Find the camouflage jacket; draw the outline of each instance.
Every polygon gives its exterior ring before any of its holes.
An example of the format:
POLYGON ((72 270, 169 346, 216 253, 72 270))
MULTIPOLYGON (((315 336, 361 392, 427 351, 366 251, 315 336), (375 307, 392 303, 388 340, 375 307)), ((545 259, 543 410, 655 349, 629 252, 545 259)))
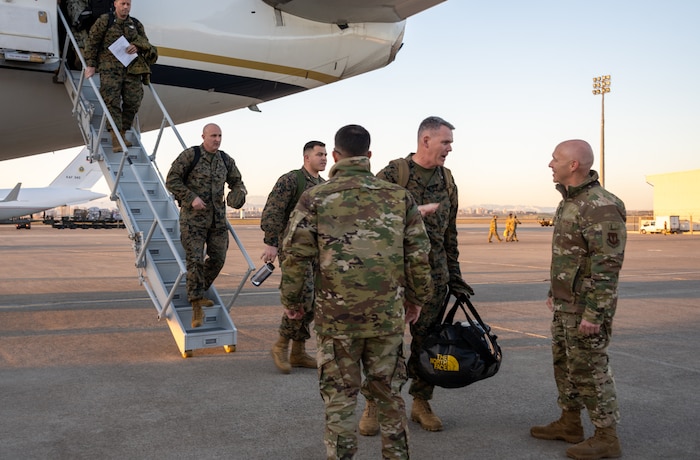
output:
MULTIPOLYGON (((286 227, 291 213, 296 203, 292 203, 296 198, 298 187, 298 177, 295 169, 283 175, 278 179, 268 197, 261 218, 261 228, 264 233, 264 243, 270 246, 278 247, 284 231, 286 227)), ((326 181, 320 176, 317 178, 308 173, 304 168, 300 168, 306 180, 305 190, 326 181)))
MULTIPOLYGON (((409 178, 406 187, 418 204, 439 203, 439 209, 433 214, 422 217, 429 236, 431 245, 430 258, 433 279, 436 285, 441 286, 451 283, 462 283, 462 277, 459 262, 459 254, 457 238, 456 219, 458 207, 458 194, 456 184, 452 185, 453 193, 449 194, 443 167, 438 167, 428 183, 426 185, 416 170, 417 166, 412 159, 413 153, 409 157, 409 178)), ((391 163, 377 173, 377 177, 393 183, 398 183, 398 168, 391 163)))
POLYGON ((228 183, 229 189, 245 194, 246 190, 241 175, 232 158, 224 153, 228 158, 228 169, 219 152, 211 153, 206 151, 201 144, 201 156, 194 168, 190 171, 185 184, 184 178, 192 163, 195 155, 194 148, 190 147, 182 152, 173 162, 167 175, 166 184, 167 188, 181 204, 180 219, 192 225, 204 227, 218 227, 226 225, 226 205, 224 201, 224 184, 228 183), (206 208, 202 210, 195 210, 192 206, 192 202, 198 196, 205 202, 206 208))
POLYGON ((301 310, 304 303, 304 278, 310 266, 315 268, 315 329, 317 334, 341 338, 362 338, 404 333, 404 299, 419 305, 425 304, 433 296, 428 258, 429 240, 415 201, 405 189, 372 176, 367 156, 342 159, 333 166, 328 181, 304 192, 290 218, 289 226, 282 245, 284 260, 282 264, 281 300, 286 309, 301 310))
POLYGON ((601 324, 605 317, 612 318, 615 314, 619 273, 623 263, 626 240, 626 214, 624 202, 600 186, 598 179, 598 174, 592 170, 588 179, 579 186, 566 188, 560 184, 556 186, 563 196, 555 214, 552 244, 551 283, 549 295, 553 300, 555 310, 580 314, 588 321, 595 324, 601 324))
POLYGON ((156 62, 158 55, 157 48, 149 43, 142 23, 129 15, 125 20, 114 17, 114 24, 109 24, 111 14, 104 14, 97 19, 90 30, 84 54, 87 66, 96 67, 98 72, 111 71, 124 67, 108 48, 122 35, 138 48, 138 57, 131 62, 127 68, 128 73, 137 75, 150 74, 150 65, 156 62))

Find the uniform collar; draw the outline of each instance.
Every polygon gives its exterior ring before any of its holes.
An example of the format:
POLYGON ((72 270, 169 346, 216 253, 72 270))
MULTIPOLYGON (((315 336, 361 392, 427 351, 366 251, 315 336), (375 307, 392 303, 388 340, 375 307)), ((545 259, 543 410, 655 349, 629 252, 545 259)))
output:
POLYGON ((370 163, 369 158, 365 156, 358 156, 356 157, 344 158, 336 163, 331 169, 329 173, 329 178, 339 175, 345 175, 349 173, 353 173, 362 172, 371 174, 370 163))
POLYGON ((556 188, 562 195, 564 199, 573 197, 577 195, 582 191, 587 188, 594 185, 599 185, 598 181, 599 177, 597 172, 591 169, 588 176, 584 182, 576 186, 572 186, 566 187, 561 184, 557 184, 556 188))

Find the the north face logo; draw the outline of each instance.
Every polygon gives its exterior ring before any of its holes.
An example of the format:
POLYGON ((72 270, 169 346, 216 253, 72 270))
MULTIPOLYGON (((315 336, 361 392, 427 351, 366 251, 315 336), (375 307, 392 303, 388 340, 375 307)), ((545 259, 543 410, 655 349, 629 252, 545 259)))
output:
POLYGON ((431 358, 430 362, 433 366, 435 370, 442 371, 452 371, 459 372, 459 364, 455 357, 451 355, 447 355, 437 354, 435 358, 431 358))

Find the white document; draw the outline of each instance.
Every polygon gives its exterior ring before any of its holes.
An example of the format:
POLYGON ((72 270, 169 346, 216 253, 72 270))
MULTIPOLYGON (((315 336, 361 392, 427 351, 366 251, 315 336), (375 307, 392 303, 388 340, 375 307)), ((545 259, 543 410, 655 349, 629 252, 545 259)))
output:
POLYGON ((125 67, 129 65, 138 55, 136 53, 132 54, 127 53, 126 49, 131 45, 126 38, 122 35, 113 43, 108 48, 113 54, 125 67))

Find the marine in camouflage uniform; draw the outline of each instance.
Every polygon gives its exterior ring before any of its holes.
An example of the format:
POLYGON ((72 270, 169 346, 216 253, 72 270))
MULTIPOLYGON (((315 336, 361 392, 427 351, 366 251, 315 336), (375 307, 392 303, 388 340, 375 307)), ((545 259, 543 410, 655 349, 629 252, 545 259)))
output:
MULTIPOLYGON (((90 78, 96 69, 100 74, 100 93, 106 104, 118 131, 124 136, 126 130, 130 129, 143 98, 143 84, 148 84, 150 80, 150 67, 158 58, 157 48, 149 43, 142 23, 129 15, 131 1, 115 0, 115 12, 101 15, 91 27, 85 48, 86 76, 90 78), (129 43, 137 48, 138 56, 126 68, 108 48, 121 36, 125 37, 129 43)), ((120 151, 114 133, 112 139, 114 150, 120 151)))
MULTIPOLYGON (((70 0, 66 2, 67 20, 71 27, 71 30, 81 51, 81 53, 84 52, 85 44, 88 38, 89 30, 87 29, 78 29, 77 24, 78 20, 80 17, 81 13, 89 8, 89 0, 70 0)), ((78 68, 80 64, 79 60, 76 55, 75 63, 78 68)))
POLYGON ((193 305, 193 327, 201 326, 201 307, 214 305, 211 300, 205 298, 205 294, 223 267, 229 242, 226 215, 226 204, 237 209, 243 206, 247 192, 240 173, 233 159, 224 152, 218 150, 221 140, 221 130, 216 124, 209 124, 204 127, 202 137, 204 141, 199 147, 201 156, 192 169, 195 153, 194 147, 184 150, 173 162, 167 175, 166 187, 180 203, 180 238, 186 254, 186 287, 188 300, 193 305), (227 182, 230 190, 224 202, 224 186, 227 182), (206 245, 206 259, 204 251, 206 245))
POLYGON ((328 181, 305 192, 293 212, 283 243, 281 298, 288 314, 303 311, 306 303, 305 288, 309 267, 313 267, 316 282, 315 303, 315 330, 317 338, 320 391, 325 403, 326 423, 324 440, 328 459, 352 459, 357 451, 354 411, 363 373, 378 406, 382 437, 382 459, 405 459, 409 458, 407 418, 400 389, 407 380, 403 355, 403 333, 406 321, 415 321, 419 308, 432 297, 432 285, 428 255, 430 245, 419 211, 412 196, 399 186, 380 180, 371 174, 369 160, 369 132, 356 125, 349 125, 338 131, 333 156, 336 161, 328 181))
MULTIPOLYGON (((419 320, 409 328, 412 334, 411 355, 408 362, 408 374, 412 379, 409 391, 414 400, 411 416, 412 420, 419 422, 424 429, 431 431, 438 431, 442 429, 442 422, 432 411, 428 402, 432 398, 434 386, 422 380, 417 374, 419 350, 430 330, 442 322, 444 302, 449 290, 456 294, 473 295, 473 291, 462 278, 460 266, 456 224, 456 218, 458 207, 458 192, 452 176, 443 165, 445 156, 451 151, 453 125, 438 117, 429 117, 422 122, 418 131, 418 147, 417 152, 408 156, 409 175, 406 187, 421 208, 433 204, 438 205, 436 210, 423 214, 423 220, 430 239, 430 262, 434 293, 430 301, 423 306, 419 320)), ((397 162, 392 162, 378 173, 377 177, 393 183, 399 183, 399 171, 397 162)), ((372 399, 364 387, 362 392, 368 400, 368 407, 363 415, 363 422, 370 416, 372 399)), ((361 432, 365 431, 361 424, 361 432)))
MULTIPOLYGON (((325 144, 319 141, 309 141, 303 147, 304 164, 302 168, 288 172, 278 179, 268 197, 261 218, 261 228, 264 233, 265 250, 261 258, 267 263, 272 263, 277 256, 281 265, 283 256, 278 249, 290 216, 300 196, 299 192, 308 189, 325 181, 318 173, 326 169, 327 155, 325 144)), ((305 343, 310 337, 309 327, 313 319, 313 295, 314 287, 313 276, 308 276, 305 291, 307 300, 303 317, 298 320, 291 320, 283 313, 279 330, 279 337, 271 352, 274 362, 278 369, 284 373, 290 373, 292 367, 316 368, 316 360, 305 352, 305 343), (293 341, 291 357, 289 355, 289 340, 293 341)))
POLYGON ((569 457, 593 459, 619 456, 621 452, 615 428, 620 418, 614 379, 607 351, 612 333, 612 325, 618 298, 617 287, 626 244, 626 213, 624 203, 617 197, 603 188, 598 181, 598 173, 589 169, 593 161, 592 149, 585 141, 571 140, 560 144, 555 151, 550 166, 554 173, 554 179, 563 197, 555 213, 552 245, 551 282, 547 304, 553 310, 552 343, 554 374, 558 392, 558 404, 562 410, 562 418, 552 424, 530 429, 533 436, 546 439, 561 439, 571 442, 581 442, 567 451, 569 457), (596 430, 595 436, 584 441, 579 412, 585 407, 596 430))

